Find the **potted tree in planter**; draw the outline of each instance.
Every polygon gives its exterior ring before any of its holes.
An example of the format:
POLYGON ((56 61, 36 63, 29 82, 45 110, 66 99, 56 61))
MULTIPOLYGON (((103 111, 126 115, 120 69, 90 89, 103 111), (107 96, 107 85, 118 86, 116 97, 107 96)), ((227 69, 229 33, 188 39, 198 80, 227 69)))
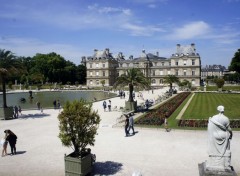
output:
POLYGON ((215 82, 217 87, 218 87, 218 91, 222 91, 222 88, 225 82, 225 80, 221 78, 217 78, 213 81, 215 82))
POLYGON ((139 87, 140 88, 149 88, 150 86, 150 82, 144 75, 141 71, 140 69, 136 68, 132 68, 128 70, 127 69, 126 74, 123 74, 118 77, 114 85, 114 88, 128 86, 129 90, 129 97, 128 101, 125 102, 125 108, 131 111, 133 110, 136 111, 137 105, 137 101, 134 101, 133 95, 134 87, 135 86, 139 87))
POLYGON ((63 110, 58 116, 59 122, 59 128, 60 130, 59 137, 63 145, 69 147, 73 147, 74 151, 70 154, 65 156, 65 175, 74 176, 78 175, 79 176, 84 176, 91 172, 92 168, 92 155, 90 151, 86 148, 88 145, 93 146, 95 141, 95 136, 97 133, 98 126, 100 122, 100 117, 97 111, 92 110, 92 104, 87 102, 82 99, 80 100, 76 100, 72 102, 66 102, 63 110))

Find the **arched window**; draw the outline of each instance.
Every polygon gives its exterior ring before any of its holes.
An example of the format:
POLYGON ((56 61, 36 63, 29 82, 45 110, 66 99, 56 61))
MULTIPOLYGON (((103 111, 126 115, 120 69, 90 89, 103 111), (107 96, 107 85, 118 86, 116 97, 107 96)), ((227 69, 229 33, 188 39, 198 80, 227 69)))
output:
POLYGON ((151 82, 153 83, 151 84, 156 84, 156 80, 154 79, 153 78, 151 82))

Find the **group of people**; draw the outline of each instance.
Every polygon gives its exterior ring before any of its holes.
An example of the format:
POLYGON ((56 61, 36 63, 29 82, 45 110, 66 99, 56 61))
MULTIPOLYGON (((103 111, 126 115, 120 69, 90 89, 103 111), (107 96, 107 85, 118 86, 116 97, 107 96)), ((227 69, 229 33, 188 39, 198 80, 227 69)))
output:
POLYGON ((4 131, 5 135, 4 137, 1 141, 2 146, 3 145, 2 153, 2 157, 7 155, 7 150, 8 142, 11 148, 11 155, 16 155, 16 146, 17 136, 10 130, 6 130, 4 131))
POLYGON ((103 108, 105 113, 108 106, 108 108, 109 113, 111 110, 111 100, 108 101, 108 105, 107 104, 107 103, 104 99, 103 104, 103 108))
POLYGON ((16 104, 13 108, 13 118, 18 118, 20 113, 21 116, 22 112, 21 107, 20 106, 16 106, 16 104))
POLYGON ((53 101, 54 109, 61 109, 61 105, 59 100, 55 100, 53 101))
POLYGON ((130 134, 130 130, 132 130, 132 135, 136 134, 135 133, 134 128, 134 123, 133 114, 132 113, 128 115, 125 115, 126 119, 125 122, 125 133, 127 138, 130 134))
POLYGON ((119 93, 120 99, 125 99, 125 92, 122 90, 120 90, 119 93))

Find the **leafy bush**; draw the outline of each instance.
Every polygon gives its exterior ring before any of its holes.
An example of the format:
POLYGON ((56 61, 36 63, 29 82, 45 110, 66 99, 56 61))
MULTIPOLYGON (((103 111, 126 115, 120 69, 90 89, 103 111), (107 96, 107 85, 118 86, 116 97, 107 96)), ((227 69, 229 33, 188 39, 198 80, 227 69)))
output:
POLYGON ((76 100, 70 103, 71 102, 66 102, 66 103, 63 110, 58 116, 59 122, 60 122, 59 127, 60 130, 59 137, 63 145, 69 147, 73 146, 74 148, 74 153, 79 156, 83 156, 83 155, 86 151, 86 146, 88 145, 93 146, 95 141, 95 136, 97 133, 98 126, 100 122, 100 116, 99 116, 97 111, 93 111, 92 108, 92 104, 87 102, 85 102, 87 101, 82 99, 80 100, 76 100))

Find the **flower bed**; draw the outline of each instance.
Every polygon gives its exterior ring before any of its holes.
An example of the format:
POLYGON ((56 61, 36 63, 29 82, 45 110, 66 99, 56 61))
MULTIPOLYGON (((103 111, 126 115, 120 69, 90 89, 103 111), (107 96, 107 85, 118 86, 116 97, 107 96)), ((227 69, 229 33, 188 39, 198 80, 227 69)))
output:
MULTIPOLYGON (((206 128, 208 125, 208 119, 180 119, 178 122, 178 126, 181 127, 193 127, 206 128)), ((238 119, 233 119, 231 120, 230 121, 230 127, 233 128, 240 128, 240 120, 238 119)))
POLYGON ((171 116, 171 115, 181 104, 188 96, 191 93, 189 92, 184 92, 177 95, 173 98, 168 101, 162 105, 148 113, 147 114, 136 121, 136 124, 143 125, 157 125, 159 126, 163 124, 164 122, 164 118, 167 117, 167 118, 171 116))

